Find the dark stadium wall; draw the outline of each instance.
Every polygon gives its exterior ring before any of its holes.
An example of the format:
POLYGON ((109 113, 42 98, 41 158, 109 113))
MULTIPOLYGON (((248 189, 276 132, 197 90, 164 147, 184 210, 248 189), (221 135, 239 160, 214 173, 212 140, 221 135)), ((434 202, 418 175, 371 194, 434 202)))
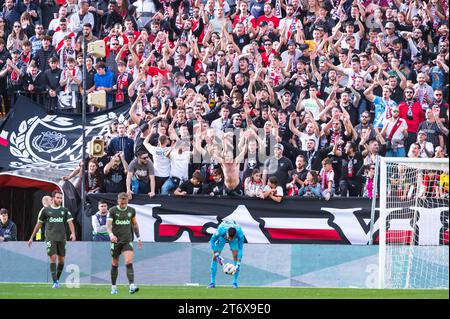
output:
POLYGON ((36 223, 38 214, 42 207, 41 200, 44 195, 51 195, 51 192, 43 190, 38 188, 0 187, 0 207, 5 208, 9 211, 9 217, 17 226, 17 232, 18 240, 21 241, 28 240, 36 223))
POLYGON ((74 216, 77 238, 81 238, 81 224, 78 213, 79 209, 80 198, 74 186, 70 183, 64 183, 61 186, 51 181, 41 180, 30 177, 14 175, 15 171, 0 173, 0 207, 5 208, 9 211, 9 215, 12 221, 17 225, 19 241, 28 240, 37 221, 37 217, 39 212, 42 207, 42 197, 47 195, 51 196, 51 193, 55 190, 62 190, 64 194, 64 206, 70 210, 74 216))

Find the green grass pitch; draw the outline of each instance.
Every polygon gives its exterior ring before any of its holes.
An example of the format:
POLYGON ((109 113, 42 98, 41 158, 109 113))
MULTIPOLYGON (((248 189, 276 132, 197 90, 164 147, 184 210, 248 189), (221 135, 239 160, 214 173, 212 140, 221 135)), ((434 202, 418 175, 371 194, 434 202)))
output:
POLYGON ((449 290, 443 289, 431 289, 427 290, 412 289, 408 290, 398 289, 394 290, 362 289, 320 288, 274 287, 256 287, 244 286, 236 289, 226 286, 219 286, 214 289, 208 289, 204 286, 177 286, 139 285, 140 291, 132 296, 128 292, 128 287, 124 285, 118 285, 119 293, 116 295, 110 295, 110 285, 99 285, 81 284, 79 288, 67 288, 63 283, 59 289, 52 289, 50 284, 20 283, 0 283, 0 299, 78 299, 151 299, 449 299, 449 290))

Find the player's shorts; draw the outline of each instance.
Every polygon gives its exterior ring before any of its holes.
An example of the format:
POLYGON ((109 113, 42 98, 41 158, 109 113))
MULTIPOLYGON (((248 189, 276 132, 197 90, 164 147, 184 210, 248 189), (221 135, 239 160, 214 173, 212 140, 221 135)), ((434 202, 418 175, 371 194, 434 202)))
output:
POLYGON ((113 258, 116 258, 120 256, 122 252, 127 251, 133 251, 133 243, 131 242, 127 243, 110 243, 110 247, 111 255, 113 258))
POLYGON ((50 256, 56 255, 61 256, 65 256, 66 252, 66 242, 64 241, 46 241, 47 251, 47 255, 50 256))
MULTIPOLYGON (((214 251, 222 251, 224 247, 227 242, 225 239, 220 238, 214 243, 215 247, 214 251)), ((238 242, 237 240, 233 240, 229 242, 230 250, 239 250, 238 242)))

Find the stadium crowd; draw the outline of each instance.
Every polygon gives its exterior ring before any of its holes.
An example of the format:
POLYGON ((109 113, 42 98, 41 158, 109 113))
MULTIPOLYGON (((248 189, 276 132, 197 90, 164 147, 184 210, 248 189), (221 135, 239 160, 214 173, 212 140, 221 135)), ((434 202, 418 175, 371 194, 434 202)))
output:
MULTIPOLYGON (((80 112, 83 58, 83 43, 104 39, 107 47, 105 58, 87 57, 87 93, 105 89, 109 108, 130 103, 129 118, 124 121, 113 120, 105 137, 105 156, 89 159, 63 179, 68 180, 84 172, 87 192, 127 192, 130 198, 135 194, 173 194, 177 196, 199 194, 258 197, 279 202, 283 196, 311 196, 328 200, 333 196, 373 196, 376 156, 430 158, 448 158, 448 63, 449 57, 448 0, 440 0, 138 0, 132 3, 127 0, 16 0, 1 0, 3 10, 0 16, 0 92, 4 114, 8 112, 19 94, 25 95, 46 106, 48 111, 80 112)), ((448 172, 426 180, 434 190, 433 196, 448 196, 448 172)), ((100 111, 90 106, 89 112, 100 111)))

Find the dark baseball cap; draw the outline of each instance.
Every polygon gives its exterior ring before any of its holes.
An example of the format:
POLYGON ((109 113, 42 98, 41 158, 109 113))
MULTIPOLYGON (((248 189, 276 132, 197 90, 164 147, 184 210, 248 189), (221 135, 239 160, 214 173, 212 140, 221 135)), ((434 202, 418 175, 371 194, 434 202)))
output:
POLYGON ((306 44, 300 44, 299 47, 299 49, 303 51, 304 50, 308 49, 310 47, 306 44))

